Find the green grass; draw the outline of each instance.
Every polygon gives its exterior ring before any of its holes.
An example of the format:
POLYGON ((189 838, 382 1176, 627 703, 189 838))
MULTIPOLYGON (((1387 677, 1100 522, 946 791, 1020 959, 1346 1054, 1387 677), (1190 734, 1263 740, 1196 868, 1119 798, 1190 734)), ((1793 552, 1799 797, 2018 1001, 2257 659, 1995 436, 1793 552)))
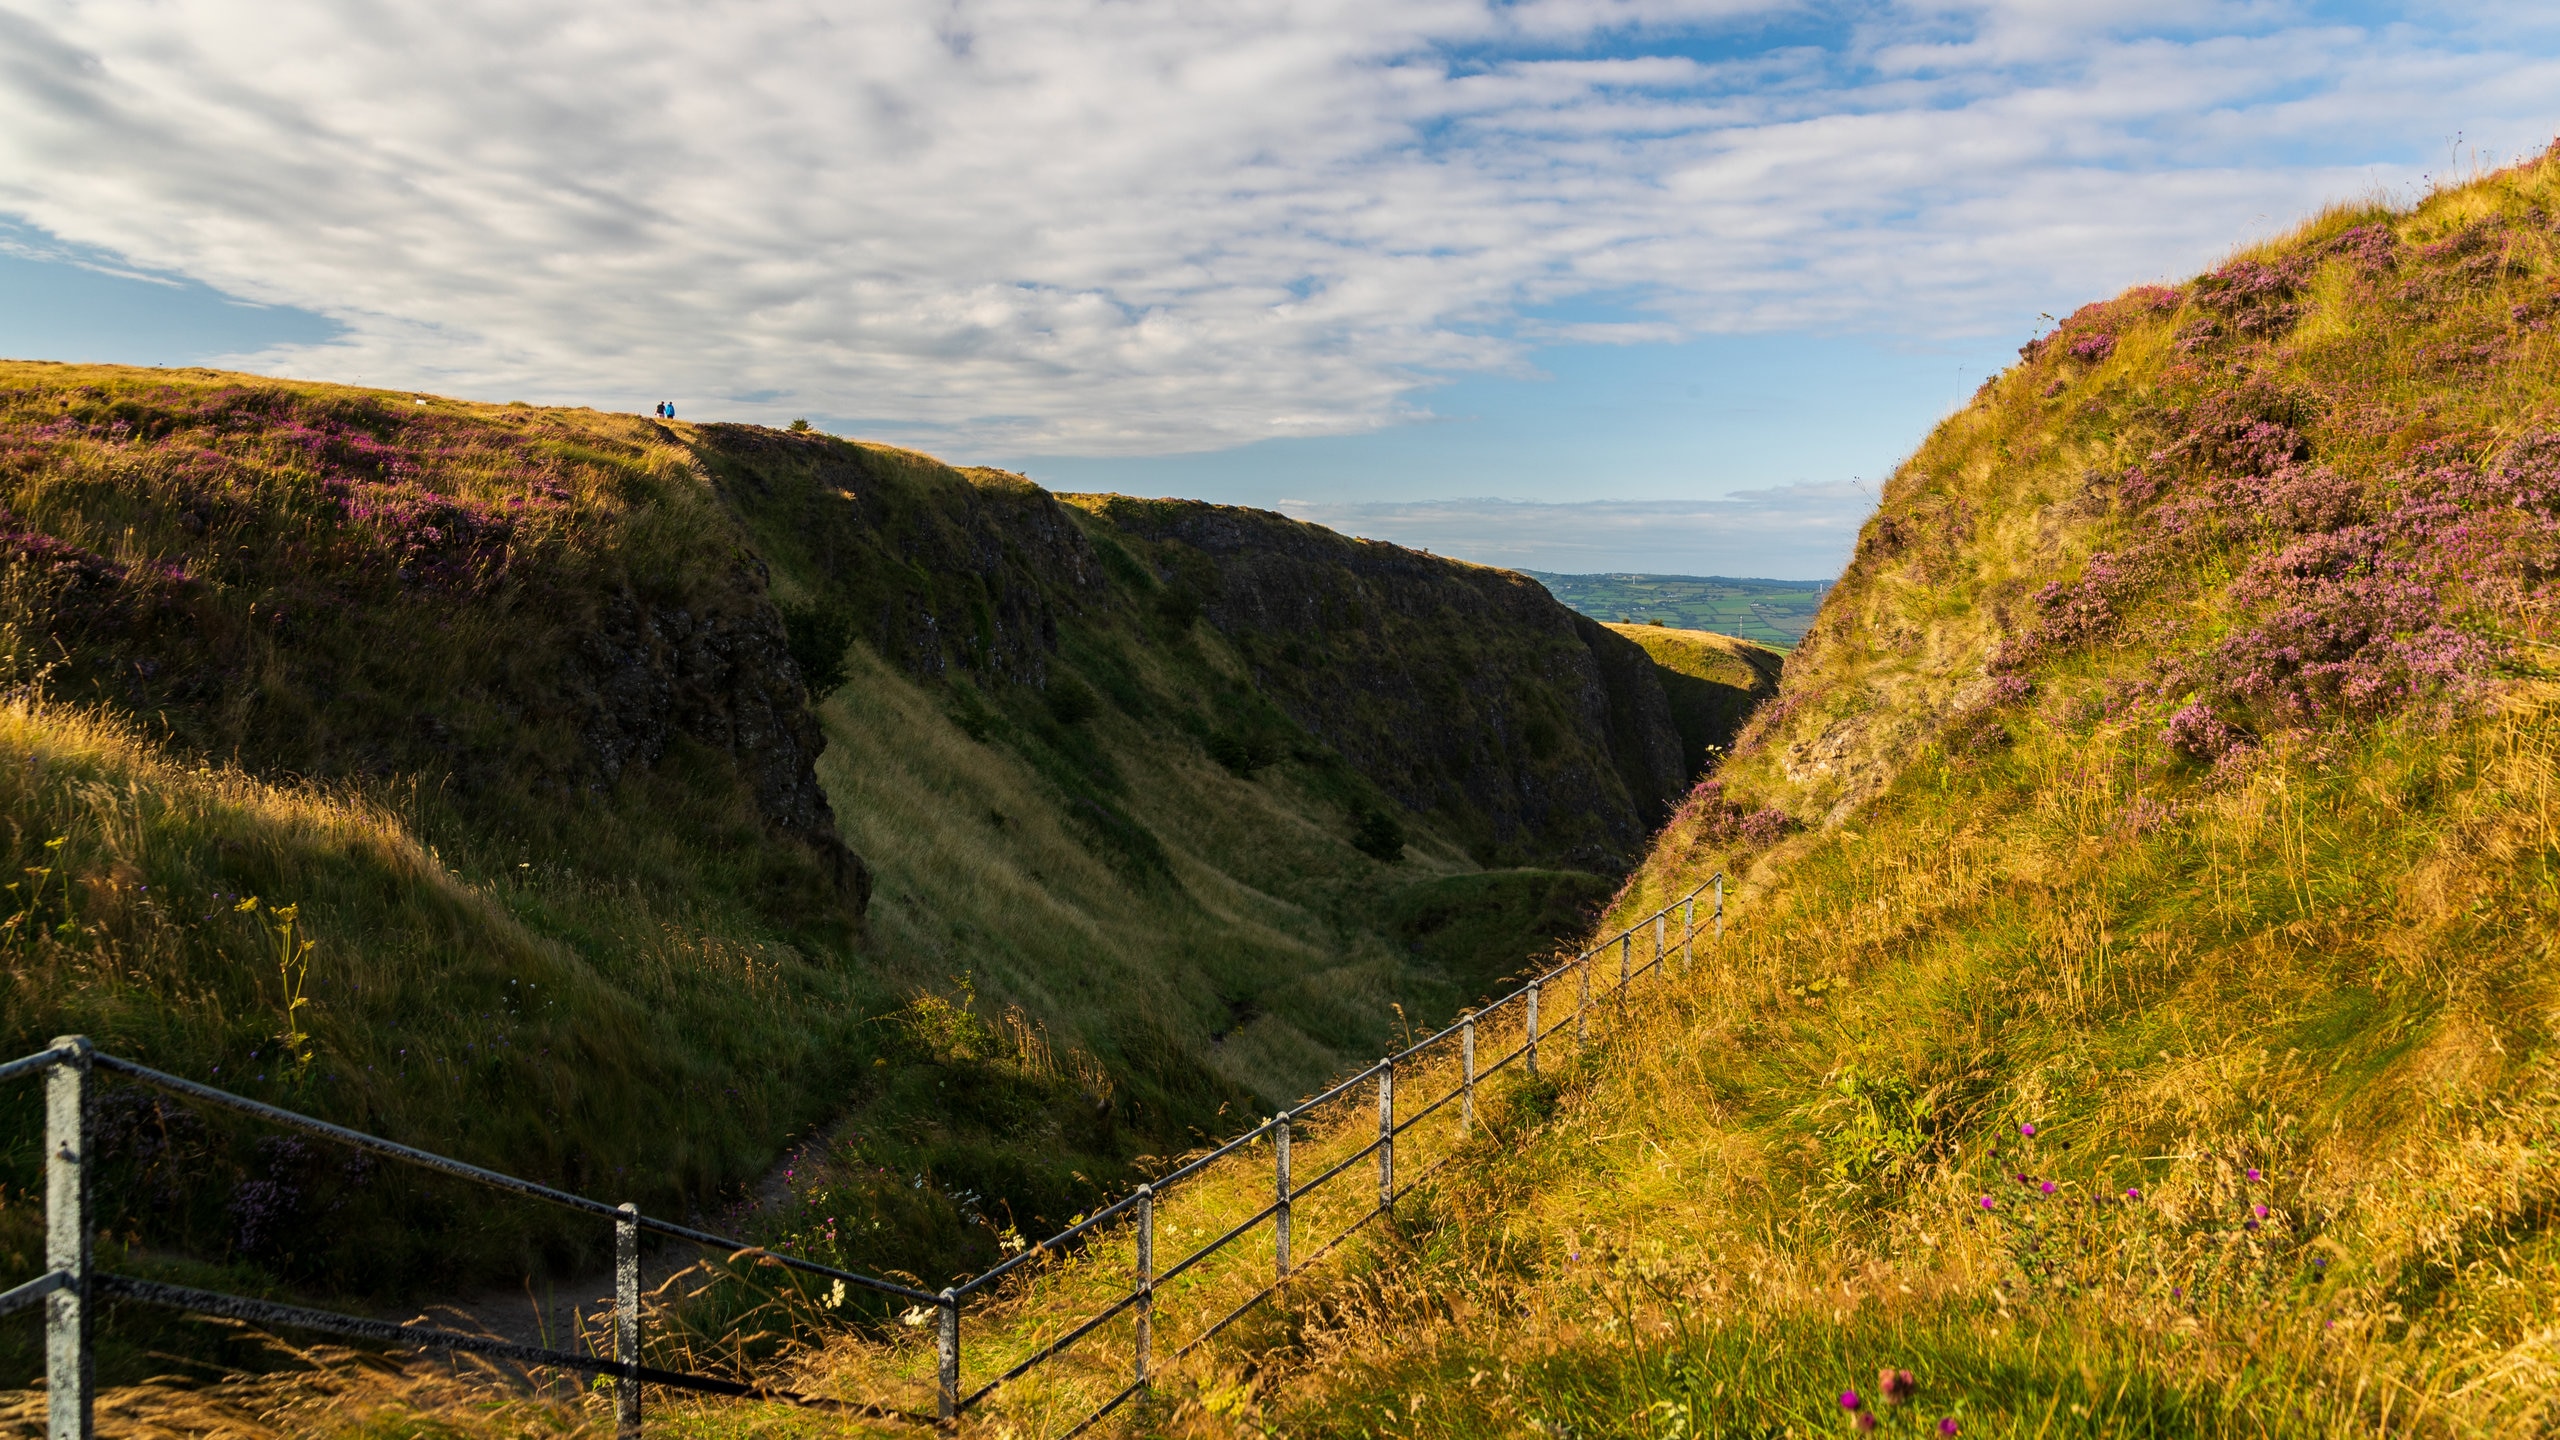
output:
POLYGON ((2303 254, 2295 311, 2199 340, 2203 289, 2142 293, 2087 311, 1938 430, 1905 466, 1771 706, 1614 905, 1624 919, 1720 867, 1741 872, 1730 942, 1698 978, 1566 1076, 1553 1111, 1440 1187, 1430 1214, 1284 1346, 1207 1365, 1167 1425, 1174 1433, 1464 1436, 1848 1433, 1842 1390, 1874 1406, 1879 1370, 1912 1370, 1919 1393, 1887 1428, 1910 1434, 1945 1416, 1976 1436, 2538 1434, 2553 1425, 2551 1155, 2560 1138, 2549 949, 2560 860, 2560 697, 2543 678, 2543 571, 2504 583, 2506 505, 2472 511, 2481 547, 2435 594, 2499 658, 2458 684, 2363 708, 2350 694, 2307 725, 2230 699, 2225 644, 2326 598, 2268 561, 2334 522, 2209 503, 2231 472, 2172 449, 2230 393, 2289 393, 2302 442, 2278 487, 2324 465, 2372 517, 2451 467, 2498 459, 2554 421, 2551 214, 2560 163, 2548 159, 2434 195, 2410 211, 2342 210, 2243 258, 2276 266, 2303 254), (2190 704, 2226 705, 2250 739, 2217 764, 2168 743, 2168 718, 2190 704), (2360 269, 2353 228, 2382 224, 2404 248, 2380 279, 2360 269), (1735 814, 1768 805, 1794 816, 1797 833, 1738 842, 1735 814), (2087 557, 2103 551, 2136 578, 2095 590, 2087 557), (2167 473, 2165 496, 2113 480, 2146 464, 2167 473))
POLYGON ((1571 575, 1527 572, 1563 603, 1598 621, 1619 624, 1657 624, 1736 637, 1784 651, 1796 645, 1810 626, 1830 581, 1788 581, 1626 573, 1571 575))
MULTIPOLYGON (((838 1258, 940 1281, 987 1264, 1006 1230, 1046 1231, 1180 1151, 1382 1052, 1406 1024, 1436 1023, 1581 920, 1609 882, 1556 867, 1486 869, 1484 816, 1414 813, 1276 705, 1255 662, 1171 596, 1190 562, 1010 478, 876 447, 197 372, 0 365, 0 656, 17 699, 0 716, 3 1028, 14 1054, 71 1031, 150 1064, 518 1174, 775 1239, 835 1231, 838 1258), (847 505, 845 473, 880 507, 843 526, 810 523, 809 506, 847 505), (1433 909, 1456 882, 1485 907, 1460 918, 1433 909), (826 691, 806 709, 794 668, 826 691)), ((595 1227, 108 1089, 105 1242, 116 1264, 363 1306, 593 1270, 607 1238, 595 1227)), ((33 1088, 6 1095, 0 1262, 32 1271, 36 1228, 33 1088)), ((121 1314, 107 1330, 109 1379, 129 1381, 174 1351, 247 1363, 258 1349, 121 1314)), ((1575 810, 1504 842, 1528 859, 1575 847, 1599 820, 1575 810)), ((1608 767, 1609 736, 1563 726, 1555 761, 1608 767)), ((1456 632, 1478 664, 1502 658, 1502 618, 1456 632)), ((1568 618, 1553 609, 1522 647, 1543 656, 1568 618)))
POLYGON ((1693 776, 1703 775, 1728 749, 1758 705, 1776 696, 1784 660, 1783 651, 1731 636, 1652 624, 1613 624, 1611 629, 1642 647, 1655 664, 1682 738, 1686 771, 1693 776))

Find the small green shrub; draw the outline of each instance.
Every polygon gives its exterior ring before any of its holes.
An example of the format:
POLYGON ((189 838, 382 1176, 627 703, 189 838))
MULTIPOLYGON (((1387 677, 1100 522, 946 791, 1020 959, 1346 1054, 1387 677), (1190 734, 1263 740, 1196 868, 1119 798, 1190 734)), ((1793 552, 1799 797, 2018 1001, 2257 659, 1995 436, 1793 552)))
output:
POLYGON ((1051 677, 1045 691, 1045 702, 1050 715, 1062 725, 1076 726, 1091 720, 1100 713, 1100 702, 1091 688, 1071 674, 1059 673, 1051 677))
POLYGON ((1403 826, 1383 808, 1365 808, 1356 815, 1352 843, 1356 849, 1382 863, 1393 864, 1402 862, 1407 839, 1403 826))
POLYGON ((840 604, 825 602, 779 606, 785 630, 786 644, 812 698, 823 697, 841 686, 845 678, 845 653, 853 639, 853 617, 851 611, 840 604))

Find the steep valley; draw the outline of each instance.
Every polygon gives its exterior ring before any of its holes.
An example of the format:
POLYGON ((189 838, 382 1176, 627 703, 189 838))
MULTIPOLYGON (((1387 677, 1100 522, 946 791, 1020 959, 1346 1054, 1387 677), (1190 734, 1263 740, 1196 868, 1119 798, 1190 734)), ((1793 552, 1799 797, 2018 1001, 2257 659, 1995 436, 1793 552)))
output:
MULTIPOLYGON (((13 363, 0 367, 7 743, 0 788, 14 858, 5 1016, 16 1054, 70 1031, 156 1066, 520 1174, 679 1215, 736 1207, 786 1154, 794 1178, 737 1220, 798 1238, 823 1207, 832 1259, 930 1277, 986 1263, 1004 1230, 1050 1227, 1177 1153, 1438 1021, 1588 922, 1688 785, 1696 742, 1643 651, 1514 575, 1345 538, 1259 511, 1045 492, 1018 477, 824 436, 411 396, 225 374, 13 363)), ((589 1266, 601 1238, 529 1212, 475 1213, 457 1195, 120 1091, 103 1114, 108 1232, 132 1261, 254 1288, 387 1296, 589 1266)), ((12 1092, 0 1249, 33 1263, 36 1109, 12 1092)), ((120 1375, 169 1334, 130 1329, 109 1353, 120 1375)), ((1770 687, 1745 670, 1720 714, 1738 716, 1770 687)))
POLYGON ((2072 313, 1938 427, 1894 475, 1848 569, 1731 755, 1685 800, 1610 916, 1622 921, 1722 869, 1738 878, 1728 942, 1691 982, 1663 988, 1569 1070, 1503 1100, 1478 1151, 1280 1346, 1205 1369, 1167 1429, 1195 1434, 1756 1436, 1862 1430, 1964 1436, 2527 1436, 2554 1427, 2555 984, 2560 748, 2549 633, 2560 518, 2560 152, 2395 205, 2344 205, 2179 285, 2144 286, 2072 313))

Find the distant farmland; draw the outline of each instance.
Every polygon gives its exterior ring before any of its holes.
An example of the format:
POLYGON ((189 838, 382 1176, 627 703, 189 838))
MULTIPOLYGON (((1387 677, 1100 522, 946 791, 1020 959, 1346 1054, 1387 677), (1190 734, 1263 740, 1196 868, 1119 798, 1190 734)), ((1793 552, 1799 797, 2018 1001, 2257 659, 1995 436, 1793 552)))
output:
POLYGON ((1670 626, 1729 634, 1781 648, 1792 648, 1807 630, 1830 581, 1793 581, 1628 573, 1571 575, 1529 571, 1559 602, 1603 622, 1643 623, 1657 619, 1670 626))

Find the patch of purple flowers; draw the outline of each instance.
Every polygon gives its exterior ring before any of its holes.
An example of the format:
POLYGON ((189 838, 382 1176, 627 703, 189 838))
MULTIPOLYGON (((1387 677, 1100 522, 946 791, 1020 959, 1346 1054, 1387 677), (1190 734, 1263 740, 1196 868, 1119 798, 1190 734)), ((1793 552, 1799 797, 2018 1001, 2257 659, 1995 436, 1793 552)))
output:
POLYGON ((2093 365, 2103 362, 2113 354, 2117 344, 2115 335, 2100 333, 2075 338, 2068 345, 2068 353, 2074 358, 2093 365))
POLYGON ((2309 274, 2308 258, 2295 254, 2270 263, 2241 259, 2195 281, 2192 294, 2197 304, 2215 316, 2222 330, 2246 337, 2265 338, 2283 333, 2301 316, 2301 306, 2295 301, 2309 274))
POLYGON ((1671 818, 1673 826, 1693 826, 1698 843, 1713 845, 1737 844, 1752 848, 1764 848, 1780 839, 1793 824, 1784 812, 1768 807, 1747 811, 1726 797, 1722 780, 1711 777, 1696 784, 1671 818))

